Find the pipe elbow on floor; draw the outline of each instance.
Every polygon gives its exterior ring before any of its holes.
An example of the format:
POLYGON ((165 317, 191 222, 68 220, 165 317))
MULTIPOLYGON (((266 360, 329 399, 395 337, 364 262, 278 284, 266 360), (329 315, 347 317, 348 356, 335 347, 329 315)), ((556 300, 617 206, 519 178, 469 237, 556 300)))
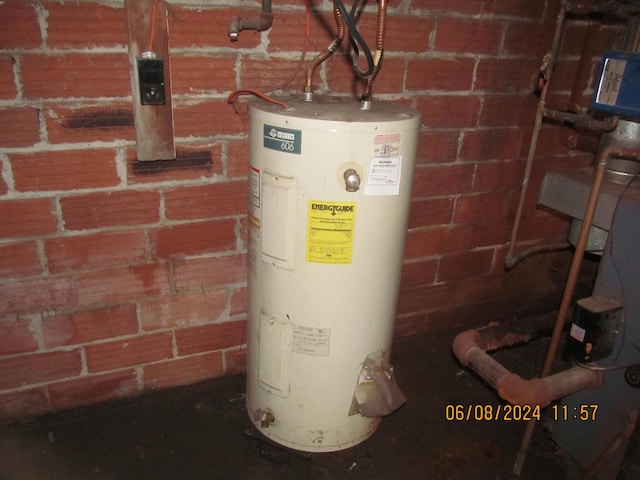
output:
POLYGON ((575 367, 544 378, 523 379, 518 375, 509 371, 486 352, 488 342, 478 330, 467 330, 457 335, 453 342, 452 348, 455 355, 462 364, 469 367, 492 386, 503 399, 514 405, 538 406, 543 408, 549 405, 555 400, 575 392, 589 388, 599 387, 603 382, 603 372, 582 367, 575 367))
POLYGON ((554 399, 553 393, 543 379, 536 378, 525 380, 515 373, 511 373, 505 377, 497 389, 499 396, 513 405, 519 405, 538 406, 543 408, 549 405, 554 399))
POLYGON ((454 354, 459 361, 465 366, 469 366, 469 353, 474 347, 486 350, 485 344, 481 334, 476 330, 467 330, 462 332, 456 336, 453 342, 452 347, 454 354))

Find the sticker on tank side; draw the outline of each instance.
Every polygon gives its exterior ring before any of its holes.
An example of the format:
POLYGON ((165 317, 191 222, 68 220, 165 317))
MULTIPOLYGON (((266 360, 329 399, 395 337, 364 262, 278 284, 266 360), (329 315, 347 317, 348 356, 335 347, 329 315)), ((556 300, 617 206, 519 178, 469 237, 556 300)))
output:
POLYGON ((248 180, 249 192, 249 198, 251 203, 260 209, 260 170, 250 165, 249 170, 248 180))
POLYGON ((350 264, 352 259, 353 239, 357 204, 352 202, 333 202, 314 200, 310 200, 308 206, 308 217, 306 251, 306 260, 313 263, 336 264, 350 264))
POLYGON ((248 236, 249 240, 248 245, 248 256, 247 254, 248 269, 251 274, 256 275, 257 273, 259 255, 258 254, 260 246, 261 232, 261 220, 259 216, 258 209, 252 204, 250 203, 248 215, 248 236))
POLYGON ((400 185, 402 161, 402 156, 389 156, 385 157, 373 157, 370 162, 364 190, 365 195, 399 195, 400 191, 400 185))
POLYGON ((399 133, 390 133, 388 134, 379 134, 374 136, 374 154, 377 156, 389 156, 398 155, 400 151, 401 137, 403 136, 399 133))
POLYGON ((301 154, 302 131, 273 126, 268 124, 263 124, 263 146, 269 149, 286 153, 297 154, 301 154))
POLYGON ((293 352, 315 356, 329 356, 330 337, 331 329, 321 328, 309 327, 293 324, 293 352))

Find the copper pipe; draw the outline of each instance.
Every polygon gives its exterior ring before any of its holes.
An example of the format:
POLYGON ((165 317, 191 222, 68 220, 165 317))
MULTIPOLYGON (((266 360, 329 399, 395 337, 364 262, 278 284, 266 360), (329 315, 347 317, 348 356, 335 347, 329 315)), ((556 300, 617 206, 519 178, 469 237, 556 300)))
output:
POLYGON ((387 0, 379 0, 378 10, 378 14, 377 18, 378 22, 376 40, 376 49, 382 51, 384 47, 384 40, 386 29, 386 20, 387 0))
POLYGON ((337 33, 335 38, 325 51, 321 52, 309 65, 306 72, 304 92, 305 94, 305 99, 311 100, 313 92, 312 82, 314 73, 318 66, 328 59, 337 49, 344 38, 346 30, 343 16, 338 7, 334 5, 333 13, 337 28, 337 33))
POLYGON ((541 92, 535 117, 534 124, 524 171, 519 201, 513 225, 509 245, 509 249, 505 261, 505 265, 508 270, 515 265, 514 260, 514 252, 523 211, 530 178, 540 130, 544 112, 548 87, 556 60, 557 56, 564 19, 567 11, 565 2, 557 15, 556 26, 552 42, 551 50, 546 56, 543 68, 545 72, 546 80, 541 92))
POLYGON ((386 29, 387 5, 387 0, 379 0, 377 20, 376 49, 374 56, 374 69, 370 76, 367 79, 362 96, 362 101, 366 102, 370 100, 373 83, 379 71, 382 62, 384 49, 384 40, 386 29))
MULTIPOLYGON (((598 201, 599 193, 604 180, 607 165, 610 158, 615 157, 630 158, 640 160, 640 150, 611 146, 607 146, 600 151, 597 158, 595 176, 583 219, 582 227, 579 235, 560 306, 549 347, 542 370, 541 377, 543 378, 549 375, 556 356, 562 330, 565 324, 586 247, 590 229, 592 225, 598 201)), ((527 425, 513 471, 515 475, 520 475, 536 423, 535 419, 530 421, 527 425)))

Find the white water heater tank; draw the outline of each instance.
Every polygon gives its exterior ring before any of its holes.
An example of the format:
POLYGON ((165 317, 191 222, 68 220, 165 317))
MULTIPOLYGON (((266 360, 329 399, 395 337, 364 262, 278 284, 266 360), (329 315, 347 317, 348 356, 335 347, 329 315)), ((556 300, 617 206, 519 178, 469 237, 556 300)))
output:
POLYGON ((311 452, 336 451, 364 442, 376 429, 381 419, 369 406, 386 395, 375 391, 373 377, 391 378, 388 360, 393 334, 420 119, 419 112, 399 105, 375 102, 366 111, 354 100, 329 99, 310 102, 295 99, 287 101, 288 109, 261 101, 250 106, 249 232, 247 409, 258 430, 270 439, 289 448, 311 452))

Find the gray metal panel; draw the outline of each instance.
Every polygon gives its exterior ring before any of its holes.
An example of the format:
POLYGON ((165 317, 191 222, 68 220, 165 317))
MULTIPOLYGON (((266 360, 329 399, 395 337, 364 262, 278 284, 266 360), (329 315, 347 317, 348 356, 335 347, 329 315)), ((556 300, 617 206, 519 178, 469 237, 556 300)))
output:
MULTIPOLYGON (((595 171, 592 167, 565 172, 548 172, 543 180, 538 200, 539 204, 581 220, 583 219, 586 207, 591 190, 595 171)), ((609 182, 604 182, 601 189, 594 218, 593 225, 608 231, 610 230, 612 218, 619 198, 625 191, 627 187, 609 182)), ((640 194, 637 184, 633 184, 628 190, 628 194, 640 194)))
MULTIPOLYGON (((603 366, 613 366, 622 368, 606 371, 603 387, 593 390, 585 390, 564 398, 560 403, 567 406, 569 417, 566 421, 558 421, 553 425, 552 436, 557 443, 576 460, 586 467, 591 466, 613 442, 627 423, 630 413, 640 408, 640 389, 629 387, 624 378, 625 366, 640 364, 640 296, 637 289, 640 284, 640 251, 637 244, 640 234, 640 195, 637 189, 620 199, 618 208, 613 217, 613 225, 601 263, 593 294, 618 300, 623 306, 624 323, 618 334, 611 356, 596 363, 603 366), (579 414, 581 405, 598 405, 596 420, 580 421, 579 414)), ((624 444, 614 453, 609 466, 596 476, 599 480, 614 479, 626 447, 624 444)))

